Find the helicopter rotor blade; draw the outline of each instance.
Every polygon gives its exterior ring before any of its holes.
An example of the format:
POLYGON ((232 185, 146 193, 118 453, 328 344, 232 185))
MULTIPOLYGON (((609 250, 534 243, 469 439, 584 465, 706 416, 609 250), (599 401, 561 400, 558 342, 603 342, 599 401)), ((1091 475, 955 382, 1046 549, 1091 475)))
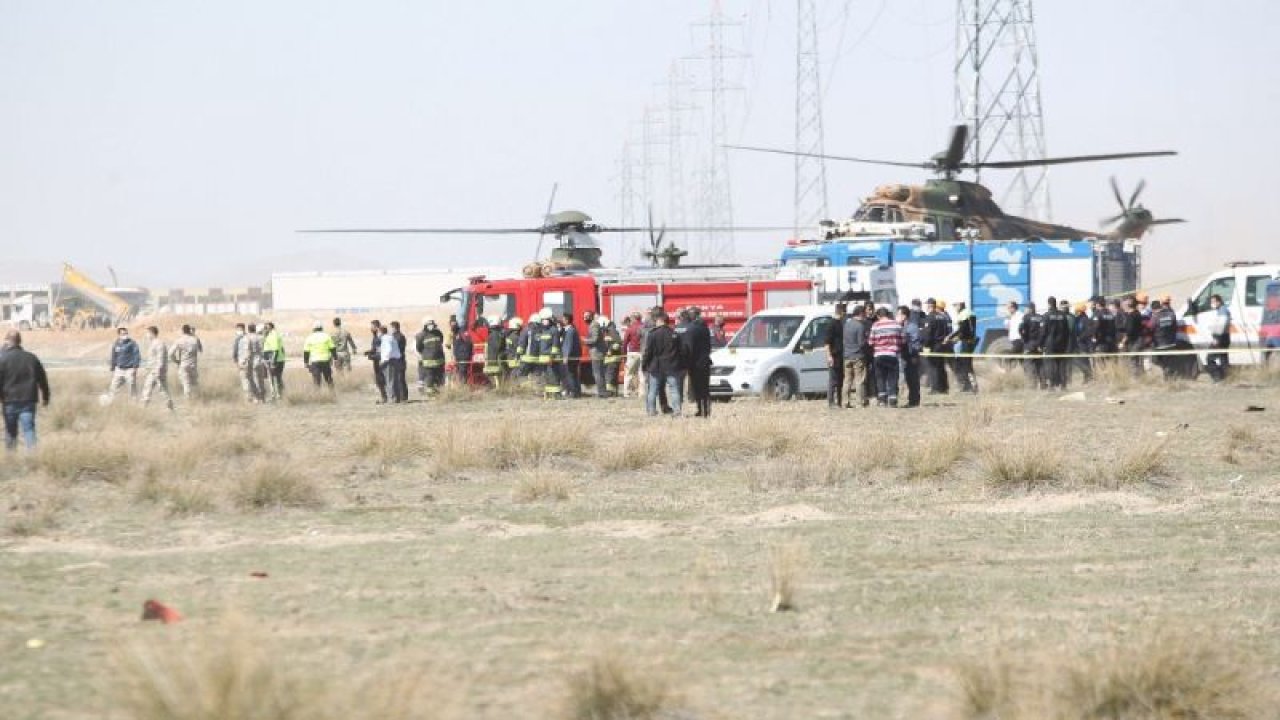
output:
MULTIPOLYGON (((790 231, 794 228, 787 226, 753 226, 713 227, 664 227, 664 232, 681 233, 687 232, 692 233, 745 232, 779 232, 790 231)), ((647 227, 597 227, 592 229, 590 233, 647 233, 652 229, 647 227)))
POLYGON ((967 124, 963 124, 954 126, 949 145, 946 151, 944 159, 944 166, 948 168, 956 168, 960 166, 964 158, 964 153, 967 146, 968 128, 967 124))
POLYGON ((774 148, 737 145, 724 145, 723 147, 731 149, 805 157, 880 165, 921 169, 930 169, 934 166, 930 163, 904 162, 870 159, 824 154, 810 153, 774 148))
MULTIPOLYGON (((1122 211, 1127 211, 1128 207, 1124 202, 1122 194, 1120 190, 1115 176, 1110 176, 1110 182, 1113 193, 1117 203, 1122 211)), ((1123 212, 1122 214, 1118 217, 1123 217, 1123 212)))
POLYGON ((311 234, 322 233, 375 234, 510 234, 545 233, 548 228, 540 228, 352 228, 330 229, 303 229, 294 232, 311 234))
POLYGON ((1121 213, 1112 217, 1101 220, 1100 225, 1104 227, 1118 223, 1126 217, 1127 213, 1121 213))
POLYGON ((1140 180, 1129 200, 1128 208, 1132 208, 1136 203, 1138 198, 1144 189, 1146 184, 1145 178, 1140 180))
POLYGON ((1171 224, 1186 223, 1186 219, 1174 218, 1169 218, 1167 219, 1159 219, 1150 221, 1149 225, 1162 225, 1171 224))
MULTIPOLYGON (((545 226, 549 219, 551 214, 555 198, 558 188, 558 181, 555 181, 552 188, 543 221, 545 226)), ((533 259, 536 263, 541 253, 541 246, 546 232, 539 232, 538 241, 533 259)))
POLYGON ((997 161, 974 163, 959 163, 958 168, 969 169, 987 168, 998 169, 1013 169, 1025 167, 1055 165, 1073 163, 1105 161, 1110 160, 1151 157, 1170 156, 1177 155, 1177 151, 1146 151, 1095 155, 1072 156, 1014 161, 997 161))

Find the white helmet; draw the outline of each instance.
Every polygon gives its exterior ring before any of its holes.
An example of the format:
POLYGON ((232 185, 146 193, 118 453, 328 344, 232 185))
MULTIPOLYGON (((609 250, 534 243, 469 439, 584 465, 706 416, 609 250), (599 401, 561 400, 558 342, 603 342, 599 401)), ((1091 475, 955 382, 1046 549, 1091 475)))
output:
POLYGON ((609 318, 603 315, 599 315, 596 319, 597 319, 597 324, 601 327, 606 327, 610 322, 609 318))
POLYGON ((543 320, 553 319, 553 310, 549 307, 543 307, 539 314, 539 318, 543 320))

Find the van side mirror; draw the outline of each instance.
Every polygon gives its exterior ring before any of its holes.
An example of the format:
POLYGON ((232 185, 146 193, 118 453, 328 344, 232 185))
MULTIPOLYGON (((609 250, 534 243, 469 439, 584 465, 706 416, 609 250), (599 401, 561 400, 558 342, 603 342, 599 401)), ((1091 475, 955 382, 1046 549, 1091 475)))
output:
POLYGON ((1195 315, 1199 314, 1200 310, 1197 301, 1193 298, 1188 299, 1186 309, 1186 314, 1195 315))

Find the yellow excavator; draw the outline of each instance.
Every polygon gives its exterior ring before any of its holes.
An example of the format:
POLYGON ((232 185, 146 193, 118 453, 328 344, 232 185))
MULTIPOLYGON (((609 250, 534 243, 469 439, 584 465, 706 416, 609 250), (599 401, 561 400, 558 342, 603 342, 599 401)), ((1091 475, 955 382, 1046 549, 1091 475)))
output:
MULTIPOLYGON (((77 294, 97 306, 108 315, 113 327, 127 323, 134 315, 134 308, 127 302, 69 264, 64 262, 62 277, 63 284, 75 290, 77 294)), ((53 313, 51 324, 56 329, 83 329, 90 326, 99 313, 90 308, 81 305, 63 302, 58 304, 53 313)))

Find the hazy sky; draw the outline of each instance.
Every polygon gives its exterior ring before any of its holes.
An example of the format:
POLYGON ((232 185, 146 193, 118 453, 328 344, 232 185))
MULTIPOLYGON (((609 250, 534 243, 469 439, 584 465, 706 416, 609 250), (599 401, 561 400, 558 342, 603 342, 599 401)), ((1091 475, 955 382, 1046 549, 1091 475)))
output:
MULTIPOLYGON (((111 264, 124 284, 264 284, 272 269, 512 264, 528 260, 534 239, 304 236, 293 231, 308 226, 537 225, 553 180, 560 183, 557 208, 582 208, 605 224, 618 221, 618 157, 624 139, 636 135, 644 107, 660 100, 671 61, 700 52, 693 22, 707 13, 710 0, 362 1, 0 0, 0 281, 47 280, 64 259, 102 278, 111 264)), ((1140 0, 1040 0, 1036 5, 1046 131, 1051 155, 1172 148, 1179 158, 1056 168, 1051 177, 1055 221, 1090 227, 1116 210, 1106 180, 1115 173, 1126 188, 1146 177, 1145 203, 1159 215, 1186 217, 1190 224, 1161 229, 1146 243, 1147 278, 1154 281, 1195 274, 1230 258, 1279 259, 1270 210, 1279 184, 1270 175, 1280 164, 1279 4, 1259 0, 1200 2, 1140 0)), ((831 152, 921 161, 941 147, 953 117, 954 1, 945 0, 820 0, 826 93, 826 147, 831 152)), ((795 4, 786 0, 723 0, 726 13, 744 21, 728 37, 751 56, 730 69, 741 91, 730 112, 730 141, 786 147, 792 140, 795 4)), ((792 164, 784 158, 736 153, 730 156, 737 224, 790 224, 792 164)), ((924 180, 923 172, 830 163, 828 173, 833 214, 847 214, 877 183, 924 180)), ((739 237, 738 260, 763 261, 777 256, 779 236, 739 237)))

